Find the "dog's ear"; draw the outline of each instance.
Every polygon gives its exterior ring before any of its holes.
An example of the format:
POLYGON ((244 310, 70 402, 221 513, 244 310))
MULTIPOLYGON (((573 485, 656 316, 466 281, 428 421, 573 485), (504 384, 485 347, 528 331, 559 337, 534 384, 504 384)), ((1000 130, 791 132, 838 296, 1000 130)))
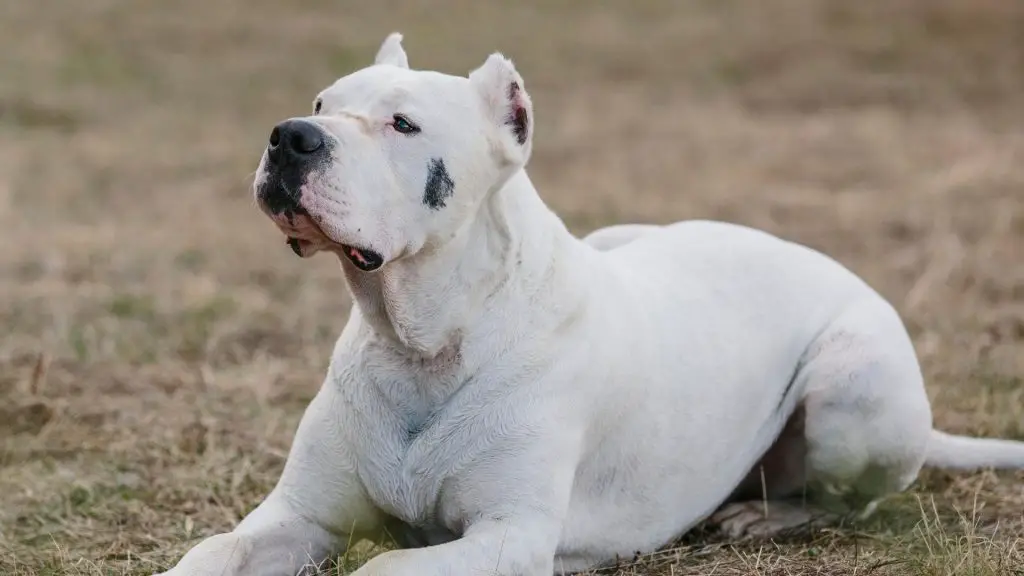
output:
POLYGON ((484 112, 498 128, 499 147, 505 160, 510 164, 522 166, 528 161, 531 151, 534 125, 532 102, 527 92, 522 78, 511 61, 499 53, 493 53, 480 67, 469 73, 469 80, 482 98, 484 112))
POLYGON ((378 65, 385 64, 405 68, 409 67, 407 56, 402 46, 403 35, 398 32, 392 32, 384 40, 376 55, 374 64, 378 65))

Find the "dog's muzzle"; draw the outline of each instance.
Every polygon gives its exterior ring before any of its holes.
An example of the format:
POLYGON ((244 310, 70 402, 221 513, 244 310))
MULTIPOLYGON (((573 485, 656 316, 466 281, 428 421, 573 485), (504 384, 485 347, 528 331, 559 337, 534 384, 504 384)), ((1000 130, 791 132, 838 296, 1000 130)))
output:
POLYGON ((263 165, 263 177, 257 181, 256 196, 261 207, 287 236, 287 244, 297 256, 306 257, 325 249, 343 254, 361 271, 374 271, 384 264, 384 257, 373 250, 340 243, 326 235, 314 218, 302 204, 302 189, 311 173, 326 167, 331 157, 331 141, 317 124, 304 119, 290 119, 275 125, 270 135, 263 165))
POLYGON ((266 151, 266 160, 264 168, 267 176, 257 190, 258 201, 273 215, 284 214, 292 215, 306 213, 300 204, 301 189, 308 175, 315 170, 323 168, 330 161, 330 154, 326 136, 321 128, 308 120, 290 119, 277 124, 271 132, 266 151))

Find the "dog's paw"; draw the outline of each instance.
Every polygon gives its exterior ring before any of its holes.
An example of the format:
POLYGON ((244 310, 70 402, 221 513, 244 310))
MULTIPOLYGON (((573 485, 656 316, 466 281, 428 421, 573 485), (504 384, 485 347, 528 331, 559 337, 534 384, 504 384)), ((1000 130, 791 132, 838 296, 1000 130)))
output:
POLYGON ((709 525, 716 528, 731 540, 768 539, 789 536, 797 533, 810 531, 828 526, 839 520, 837 515, 809 506, 805 506, 784 502, 774 502, 753 501, 749 502, 738 502, 725 505, 709 518, 709 525))
POLYGON ((175 567, 154 576, 240 576, 244 573, 250 573, 243 569, 247 562, 250 552, 251 545, 243 538, 233 533, 222 533, 207 538, 186 553, 175 567))

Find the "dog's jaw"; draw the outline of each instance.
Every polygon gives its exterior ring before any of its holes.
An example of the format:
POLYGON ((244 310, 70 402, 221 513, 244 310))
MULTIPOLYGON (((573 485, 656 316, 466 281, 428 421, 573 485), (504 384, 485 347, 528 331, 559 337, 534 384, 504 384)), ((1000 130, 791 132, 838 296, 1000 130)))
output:
POLYGON ((373 249, 340 242, 329 236, 310 214, 304 209, 276 214, 262 206, 260 206, 286 237, 286 243, 295 254, 302 258, 308 258, 321 251, 329 251, 345 257, 358 269, 363 272, 372 272, 381 268, 385 262, 385 257, 373 249))

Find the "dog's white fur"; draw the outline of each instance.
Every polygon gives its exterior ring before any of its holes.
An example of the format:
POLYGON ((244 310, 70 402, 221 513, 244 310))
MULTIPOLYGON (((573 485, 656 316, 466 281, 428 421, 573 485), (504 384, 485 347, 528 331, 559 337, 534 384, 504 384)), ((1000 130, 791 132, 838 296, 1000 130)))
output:
POLYGON ((355 302, 320 391, 302 419, 280 481, 267 498, 232 531, 205 539, 166 576, 289 576, 363 538, 394 537, 404 548, 382 554, 355 572, 358 576, 545 575, 582 569, 663 546, 727 503, 769 450, 798 453, 764 479, 771 497, 784 497, 808 484, 860 508, 911 484, 922 465, 1024 467, 1024 445, 1007 441, 953 437, 935 431, 913 346, 896 312, 874 290, 836 262, 818 252, 742 226, 702 221, 606 227, 580 242, 543 203, 524 170, 531 149, 533 111, 522 80, 510 61, 496 53, 466 78, 410 69, 398 33, 383 43, 375 65, 346 76, 320 94, 320 112, 310 118, 336 142, 330 167, 310 174, 300 200, 324 235, 306 237, 313 248, 334 249, 341 243, 374 249, 386 260, 380 271, 362 272, 344 257, 341 266, 355 302), (430 209, 422 201, 427 164, 442 157, 455 187, 444 208, 430 209), (397 111, 418 122, 421 134, 398 134, 390 124, 397 111), (508 122, 519 112, 529 119, 522 143, 508 122), (788 421, 799 433, 782 435, 788 421))

